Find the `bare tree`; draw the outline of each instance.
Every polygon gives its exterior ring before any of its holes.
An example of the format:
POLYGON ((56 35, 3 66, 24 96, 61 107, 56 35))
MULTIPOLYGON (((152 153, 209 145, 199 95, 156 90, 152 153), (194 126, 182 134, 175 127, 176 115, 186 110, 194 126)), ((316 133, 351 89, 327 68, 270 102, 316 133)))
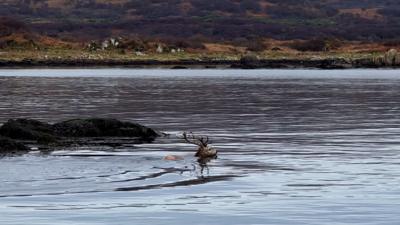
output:
POLYGON ((186 132, 184 132, 183 135, 184 140, 187 142, 198 146, 198 149, 195 155, 196 157, 203 158, 216 158, 217 154, 217 150, 209 146, 209 144, 210 140, 209 140, 208 136, 197 136, 190 132, 189 134, 186 132))

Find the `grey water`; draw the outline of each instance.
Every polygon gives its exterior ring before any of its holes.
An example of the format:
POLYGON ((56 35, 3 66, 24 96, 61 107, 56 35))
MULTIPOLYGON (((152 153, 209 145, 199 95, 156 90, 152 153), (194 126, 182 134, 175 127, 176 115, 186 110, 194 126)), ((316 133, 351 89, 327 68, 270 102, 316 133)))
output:
POLYGON ((80 117, 108 117, 137 122, 172 135, 157 140, 153 143, 115 147, 74 147, 56 150, 50 153, 32 152, 26 155, 0 158, 0 224, 13 225, 72 224, 76 225, 107 224, 161 224, 165 225, 198 224, 238 225, 243 224, 400 224, 400 72, 396 70, 215 70, 55 69, 16 70, 0 70, 0 124, 11 118, 32 118, 51 122, 80 117), (193 156, 197 148, 178 138, 183 130, 211 136, 213 146, 219 150, 219 157, 202 167, 193 156), (164 161, 164 157, 169 154, 183 156, 183 161, 164 161))

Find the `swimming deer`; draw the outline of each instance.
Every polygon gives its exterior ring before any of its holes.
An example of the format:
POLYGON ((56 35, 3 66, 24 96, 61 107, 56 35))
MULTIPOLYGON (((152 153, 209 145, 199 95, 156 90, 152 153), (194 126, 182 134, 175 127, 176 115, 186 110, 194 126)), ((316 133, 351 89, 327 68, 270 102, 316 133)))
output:
POLYGON ((209 140, 208 136, 196 136, 192 133, 188 134, 185 132, 184 131, 183 136, 184 140, 187 142, 198 146, 198 149, 195 155, 195 157, 198 157, 199 159, 210 158, 216 158, 217 156, 217 150, 209 146, 209 140))

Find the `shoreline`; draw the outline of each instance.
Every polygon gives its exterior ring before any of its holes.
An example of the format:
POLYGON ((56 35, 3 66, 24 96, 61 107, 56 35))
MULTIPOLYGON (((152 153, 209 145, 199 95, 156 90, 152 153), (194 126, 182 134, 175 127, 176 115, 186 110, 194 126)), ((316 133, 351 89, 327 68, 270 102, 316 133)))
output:
POLYGON ((41 60, 27 59, 19 61, 13 60, 0 60, 0 69, 12 69, 19 68, 23 69, 30 68, 77 68, 88 67, 92 68, 99 67, 112 67, 135 68, 154 68, 177 69, 364 69, 380 68, 385 69, 396 69, 400 68, 400 65, 390 66, 376 63, 372 60, 368 59, 360 59, 350 60, 331 58, 333 59, 268 59, 252 60, 248 61, 244 60, 194 60, 189 59, 177 60, 130 60, 115 60, 111 59, 99 60, 84 59, 60 60, 41 60))

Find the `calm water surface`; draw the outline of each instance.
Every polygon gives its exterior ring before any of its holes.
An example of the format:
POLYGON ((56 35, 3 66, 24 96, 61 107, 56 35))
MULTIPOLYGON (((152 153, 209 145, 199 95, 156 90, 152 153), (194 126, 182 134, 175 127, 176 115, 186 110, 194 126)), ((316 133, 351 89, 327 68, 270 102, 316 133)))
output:
POLYGON ((400 224, 400 70, 357 70, 335 71, 311 70, 187 70, 183 71, 163 70, 100 69, 86 70, 41 70, 0 70, 0 124, 10 118, 27 117, 52 122, 79 117, 110 117, 137 122, 172 134, 170 138, 161 139, 151 144, 122 146, 117 148, 99 147, 75 147, 71 149, 61 149, 46 155, 35 151, 22 157, 0 158, 0 224, 10 225, 21 224, 39 225, 50 224, 86 225, 91 224, 158 224, 162 225, 197 224, 239 225, 246 224, 400 224), (209 135, 220 152, 219 158, 210 162, 203 172, 193 155, 196 148, 176 138, 176 134, 186 130, 209 135), (161 160, 167 154, 183 155, 184 161, 170 162, 161 160))

